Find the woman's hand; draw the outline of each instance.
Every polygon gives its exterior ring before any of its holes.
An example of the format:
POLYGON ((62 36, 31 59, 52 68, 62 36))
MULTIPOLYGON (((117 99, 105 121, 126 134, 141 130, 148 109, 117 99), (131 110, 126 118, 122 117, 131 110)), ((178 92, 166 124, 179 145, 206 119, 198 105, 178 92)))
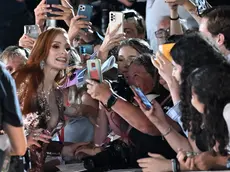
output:
POLYGON ((151 153, 147 154, 151 157, 147 158, 140 159, 137 161, 139 165, 142 169, 143 172, 159 172, 168 171, 172 171, 171 160, 168 160, 162 156, 158 154, 154 154, 151 153))
POLYGON ((99 57, 103 59, 101 60, 106 60, 107 58, 107 54, 108 56, 109 51, 115 47, 120 45, 120 42, 126 39, 125 34, 126 33, 120 34, 116 34, 119 29, 119 28, 121 25, 122 24, 118 25, 117 26, 113 31, 112 29, 111 31, 110 26, 108 26, 105 36, 104 40, 102 44, 99 49, 99 57))
POLYGON ((177 158, 180 164, 181 168, 181 169, 188 170, 198 170, 195 164, 195 161, 194 156, 188 157, 187 156, 186 152, 181 150, 179 152, 178 150, 177 158))
POLYGON ((68 33, 69 39, 71 40, 71 44, 73 42, 74 38, 83 34, 87 34, 86 33, 83 29, 91 29, 91 27, 90 27, 92 24, 93 23, 86 21, 80 19, 83 19, 87 17, 85 16, 79 15, 81 16, 76 16, 71 19, 68 33))
POLYGON ((158 72, 160 75, 166 82, 170 91, 171 97, 172 95, 173 103, 175 104, 180 100, 179 91, 179 84, 177 80, 172 75, 173 67, 172 63, 161 54, 158 52, 155 59, 151 59, 153 64, 158 70, 158 72))
POLYGON ((96 81, 91 80, 87 80, 85 81, 89 84, 87 84, 87 92, 92 98, 102 102, 103 104, 107 104, 107 102, 109 98, 112 94, 112 92, 110 88, 111 88, 109 84, 110 83, 105 82, 101 83, 99 83, 96 81))
POLYGON ((195 161, 195 166, 200 170, 204 171, 208 170, 213 169, 213 166, 214 168, 217 161, 216 158, 218 156, 213 156, 212 152, 203 152, 199 154, 194 157, 195 161))
POLYGON ((77 158, 80 159, 81 159, 86 156, 93 156, 100 152, 101 152, 101 148, 100 147, 96 147, 92 144, 87 144, 89 145, 85 145, 83 146, 78 148, 75 152, 75 156, 79 157, 77 158))
POLYGON ((144 113, 153 124, 159 123, 163 121, 166 121, 165 115, 160 105, 157 101, 154 100, 151 102, 152 106, 150 109, 151 110, 147 110, 145 106, 141 101, 140 98, 135 96, 134 98, 137 102, 139 106, 144 113))
POLYGON ((171 6, 176 5, 182 5, 180 6, 185 5, 183 4, 187 1, 185 0, 165 0, 166 3, 171 4, 171 6))
POLYGON ((36 40, 32 38, 27 35, 23 34, 21 38, 19 40, 19 46, 30 49, 30 51, 33 47, 36 41, 36 40))
POLYGON ((63 157, 74 157, 75 153, 76 150, 81 147, 85 145, 87 145, 91 142, 82 142, 80 143, 76 143, 66 146, 63 147, 61 154, 63 157))
POLYGON ((50 8, 50 5, 48 4, 46 4, 46 0, 42 0, 39 4, 34 10, 35 18, 35 22, 40 28, 42 30, 44 29, 44 25, 47 18, 47 12, 52 12, 52 10, 48 8, 50 8))
POLYGON ((53 4, 52 7, 53 7, 60 10, 61 11, 52 11, 49 13, 56 15, 58 16, 50 17, 50 19, 59 20, 64 20, 69 27, 70 25, 71 19, 75 16, 73 8, 67 0, 61 0, 61 4, 63 5, 59 5, 53 4))
POLYGON ((151 58, 152 62, 152 63, 158 70, 158 72, 161 76, 167 83, 171 83, 173 79, 172 73, 173 69, 173 67, 172 63, 161 54, 159 52, 156 54, 156 58, 151 58))
POLYGON ((37 145, 35 146, 40 147, 42 146, 37 142, 40 141, 44 143, 49 143, 49 141, 52 137, 49 133, 49 132, 43 129, 39 129, 32 131, 27 137, 27 146, 29 147, 33 145, 37 145), (44 134, 45 133, 47 134, 44 134))

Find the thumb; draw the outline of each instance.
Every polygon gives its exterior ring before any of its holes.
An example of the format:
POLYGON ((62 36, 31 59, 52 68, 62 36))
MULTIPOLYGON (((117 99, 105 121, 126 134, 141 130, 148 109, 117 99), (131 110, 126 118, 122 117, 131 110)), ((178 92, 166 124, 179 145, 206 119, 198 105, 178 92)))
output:
POLYGON ((162 155, 158 154, 150 153, 148 153, 149 156, 155 158, 165 159, 162 155))

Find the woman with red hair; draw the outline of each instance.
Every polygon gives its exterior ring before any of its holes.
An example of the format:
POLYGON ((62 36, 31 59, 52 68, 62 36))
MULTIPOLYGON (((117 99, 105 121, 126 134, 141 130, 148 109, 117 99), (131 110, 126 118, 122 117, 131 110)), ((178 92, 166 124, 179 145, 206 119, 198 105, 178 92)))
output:
MULTIPOLYGON (((28 146, 31 153, 32 168, 31 171, 36 172, 44 171, 43 170, 48 144, 53 135, 59 131, 64 125, 64 113, 63 96, 58 87, 58 82, 63 78, 63 74, 68 64, 69 59, 68 54, 70 47, 70 43, 67 32, 63 29, 59 28, 53 28, 42 33, 38 38, 33 49, 26 65, 13 74, 18 91, 19 100, 22 112, 25 118, 24 120, 25 126, 28 136, 27 135, 28 146)), ((59 144, 60 150, 63 148, 62 144, 59 144)), ((57 149, 57 144, 51 147, 57 149)))

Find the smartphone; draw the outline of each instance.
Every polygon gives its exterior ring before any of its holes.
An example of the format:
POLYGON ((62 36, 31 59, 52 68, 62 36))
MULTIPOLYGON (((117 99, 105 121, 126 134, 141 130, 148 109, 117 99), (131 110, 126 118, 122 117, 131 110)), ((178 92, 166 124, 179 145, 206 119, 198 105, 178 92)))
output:
POLYGON ((77 15, 82 15, 87 17, 83 19, 80 20, 90 21, 92 16, 93 10, 93 6, 89 5, 81 4, 78 6, 78 10, 77 15))
POLYGON ((39 27, 36 25, 24 25, 24 34, 27 35, 32 38, 37 39, 39 35, 39 27))
POLYGON ((117 34, 121 34, 124 33, 124 25, 123 27, 124 19, 124 14, 121 12, 111 11, 109 14, 109 24, 110 32, 116 29, 116 28, 120 23, 121 25, 118 30, 117 33, 117 34))
POLYGON ((173 61, 171 60, 173 60, 171 55, 170 54, 171 49, 172 49, 175 44, 176 43, 169 43, 165 44, 159 45, 159 50, 166 58, 167 59, 171 62, 173 61))
POLYGON ((131 86, 132 91, 133 89, 134 94, 140 98, 142 102, 145 106, 147 110, 150 110, 152 108, 152 104, 151 103, 144 94, 140 88, 133 86, 131 86))
POLYGON ((201 16, 205 10, 209 9, 210 7, 211 9, 211 6, 208 2, 207 0, 195 0, 195 3, 197 7, 197 11, 199 16, 201 16))
POLYGON ((87 44, 83 45, 80 45, 79 48, 79 53, 80 55, 85 54, 89 54, 89 55, 93 54, 94 50, 94 49, 93 45, 87 44))
POLYGON ((98 81, 100 83, 102 82, 103 78, 101 70, 101 63, 100 59, 89 59, 91 60, 87 60, 87 65, 88 77, 93 80, 98 81))
MULTIPOLYGON (((58 5, 62 5, 61 4, 60 0, 46 0, 46 4, 47 4, 51 5, 51 7, 48 9, 51 9, 53 11, 60 11, 62 10, 53 7, 52 8, 52 4, 58 5)), ((47 17, 53 17, 58 16, 58 15, 47 13, 47 17)))

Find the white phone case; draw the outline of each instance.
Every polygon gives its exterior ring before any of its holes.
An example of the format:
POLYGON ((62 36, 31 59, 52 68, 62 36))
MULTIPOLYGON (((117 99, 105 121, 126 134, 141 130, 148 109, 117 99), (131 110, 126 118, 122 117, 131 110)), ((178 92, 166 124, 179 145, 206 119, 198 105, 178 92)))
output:
POLYGON ((122 25, 120 26, 118 32, 117 30, 117 34, 122 34, 124 31, 123 27, 124 15, 122 12, 111 11, 109 14, 109 26, 110 32, 111 32, 116 29, 116 27, 120 24, 122 25))

